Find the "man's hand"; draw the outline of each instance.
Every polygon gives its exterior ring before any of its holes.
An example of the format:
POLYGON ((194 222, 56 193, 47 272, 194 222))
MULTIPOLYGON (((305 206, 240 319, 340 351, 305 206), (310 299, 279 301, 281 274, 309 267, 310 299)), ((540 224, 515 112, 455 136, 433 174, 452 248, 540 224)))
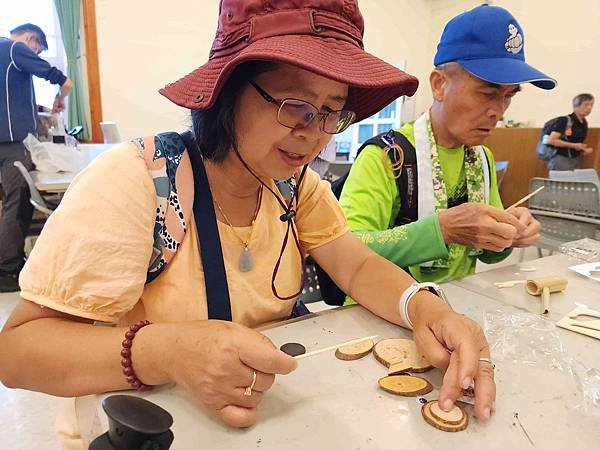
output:
POLYGON ((527 247, 538 241, 541 228, 541 224, 533 217, 527 208, 523 207, 517 207, 510 210, 508 213, 513 215, 519 222, 525 226, 525 230, 519 233, 512 242, 511 247, 527 247))
POLYGON ((60 87, 59 91, 56 96, 54 102, 52 112, 57 113, 61 112, 65 110, 65 99, 71 91, 73 86, 72 82, 68 77, 60 87))
POLYGON ((513 242, 520 234, 525 232, 527 226, 522 223, 513 215, 493 206, 476 203, 466 203, 446 210, 439 210, 438 216, 443 238, 446 243, 456 243, 479 249, 484 249, 499 252, 512 246, 513 242))
POLYGON ((572 148, 576 150, 580 151, 584 154, 589 154, 593 153, 594 149, 593 148, 588 146, 584 143, 572 143, 572 148))
POLYGON ((65 110, 65 98, 59 95, 58 94, 55 98, 53 105, 52 112, 53 113, 59 113, 65 110))

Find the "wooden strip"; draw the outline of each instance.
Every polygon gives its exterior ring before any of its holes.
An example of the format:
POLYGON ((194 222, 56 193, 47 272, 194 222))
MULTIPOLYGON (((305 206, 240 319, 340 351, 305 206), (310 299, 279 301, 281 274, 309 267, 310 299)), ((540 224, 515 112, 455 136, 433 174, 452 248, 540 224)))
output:
POLYGON ((523 203, 528 200, 539 192, 544 189, 545 186, 540 186, 540 187, 519 200, 507 208, 506 209, 507 212, 523 203))
POLYGON ((89 99, 91 135, 91 142, 103 142, 103 137, 99 122, 103 121, 100 83, 98 50, 95 8, 95 0, 82 0, 85 42, 89 99))
POLYGON ((571 331, 591 337, 598 339, 600 339, 600 331, 598 331, 579 326, 576 326, 577 321, 569 318, 570 317, 564 317, 557 322, 556 323, 557 326, 571 331))
POLYGON ((341 346, 353 344, 361 342, 366 340, 373 339, 379 337, 376 335, 372 335, 374 336, 370 336, 341 343, 339 344, 308 352, 301 355, 295 356, 295 359, 300 359, 315 355, 321 353, 332 350, 336 350, 341 346))

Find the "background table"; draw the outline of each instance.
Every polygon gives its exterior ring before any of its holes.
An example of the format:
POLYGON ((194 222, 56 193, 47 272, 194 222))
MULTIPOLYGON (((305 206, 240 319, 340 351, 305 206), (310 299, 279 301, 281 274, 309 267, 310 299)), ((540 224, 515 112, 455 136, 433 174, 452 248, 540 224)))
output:
MULTIPOLYGON (((36 187, 39 191, 51 193, 58 193, 65 192, 72 181, 79 172, 66 172, 52 173, 34 171, 30 172, 36 187)), ((82 170, 97 157, 106 150, 115 147, 115 144, 79 144, 78 147, 84 154, 82 167, 79 169, 82 170)))

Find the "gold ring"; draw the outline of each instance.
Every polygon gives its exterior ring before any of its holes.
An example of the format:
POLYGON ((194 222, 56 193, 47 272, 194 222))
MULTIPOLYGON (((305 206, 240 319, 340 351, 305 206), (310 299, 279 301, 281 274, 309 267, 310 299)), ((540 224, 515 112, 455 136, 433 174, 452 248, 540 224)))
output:
POLYGON ((490 360, 491 359, 486 357, 483 357, 479 358, 480 363, 481 362, 485 362, 491 365, 492 370, 495 370, 495 364, 490 360))
POLYGON ((250 396, 252 395, 252 391, 256 382, 257 377, 257 373, 255 369, 253 372, 253 378, 252 382, 250 386, 246 387, 243 395, 246 396, 250 396))

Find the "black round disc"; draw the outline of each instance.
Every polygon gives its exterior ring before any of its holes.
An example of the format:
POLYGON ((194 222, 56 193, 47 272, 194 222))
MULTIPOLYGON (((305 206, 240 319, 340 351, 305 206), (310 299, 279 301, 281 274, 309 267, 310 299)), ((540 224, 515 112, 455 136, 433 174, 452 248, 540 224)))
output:
POLYGON ((298 343, 284 343, 280 348, 280 350, 289 355, 294 357, 302 354, 306 353, 306 349, 302 344, 298 343))

